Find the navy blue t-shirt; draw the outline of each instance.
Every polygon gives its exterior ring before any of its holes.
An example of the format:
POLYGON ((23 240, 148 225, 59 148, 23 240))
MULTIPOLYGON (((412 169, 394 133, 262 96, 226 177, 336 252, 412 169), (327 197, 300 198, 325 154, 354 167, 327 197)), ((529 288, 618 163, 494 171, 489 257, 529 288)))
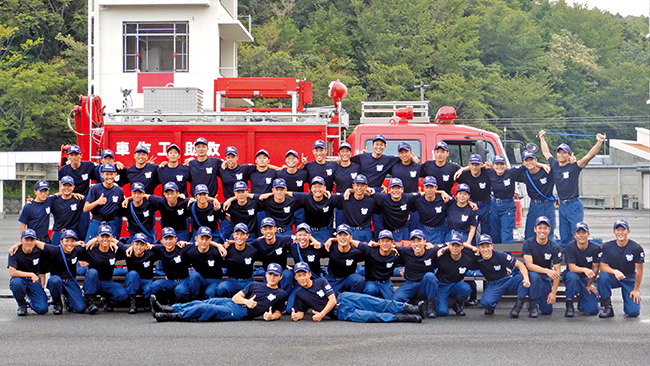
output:
POLYGON ((370 247, 365 243, 360 243, 358 247, 359 250, 365 258, 365 278, 370 281, 383 281, 388 280, 392 277, 394 269, 402 264, 402 257, 398 255, 392 250, 390 250, 387 256, 381 255, 379 247, 370 247))
POLYGON ((245 182, 248 181, 251 173, 256 170, 256 165, 246 164, 239 164, 233 170, 227 167, 224 169, 219 168, 219 176, 221 180, 222 187, 222 191, 225 199, 228 199, 234 196, 234 192, 233 189, 234 185, 237 181, 241 181, 245 182))
POLYGON ((21 246, 13 255, 8 255, 8 263, 7 268, 12 267, 19 271, 29 272, 39 274, 39 270, 41 259, 43 252, 35 246, 30 253, 24 253, 21 246))
POLYGON ((405 266, 404 277, 407 281, 417 282, 421 281, 426 273, 434 272, 436 268, 436 259, 438 247, 437 246, 431 249, 425 249, 424 254, 420 256, 416 256, 412 247, 401 247, 397 246, 395 248, 398 252, 405 266))
POLYGON ((318 176, 322 177, 325 181, 326 189, 331 192, 333 190, 334 182, 334 173, 338 165, 338 164, 332 161, 326 161, 322 164, 320 164, 315 161, 311 161, 306 164, 304 168, 308 172, 308 177, 309 183, 314 177, 318 176))
POLYGON ((287 190, 293 192, 305 192, 305 186, 309 184, 308 172, 302 169, 298 169, 294 174, 290 174, 286 169, 284 169, 277 172, 277 178, 281 178, 285 180, 287 185, 287 190))
POLYGON ((400 160, 400 163, 394 165, 391 169, 390 175, 394 178, 398 178, 402 180, 404 187, 404 193, 414 193, 418 192, 419 182, 423 169, 423 165, 420 163, 412 163, 408 165, 404 165, 400 160))
POLYGON ((185 255, 190 265, 205 279, 221 279, 223 275, 222 266, 223 268, 223 259, 220 254, 218 249, 209 245, 207 253, 202 253, 198 250, 198 246, 192 246, 186 251, 185 255))
POLYGON ((533 263, 547 269, 553 269, 553 265, 558 264, 562 262, 562 253, 560 247, 553 241, 549 239, 545 245, 542 245, 537 242, 536 237, 528 238, 523 242, 522 255, 532 255, 533 263))
POLYGON ((187 187, 187 183, 191 181, 190 172, 190 167, 180 164, 173 168, 168 166, 162 167, 158 167, 157 172, 157 176, 160 184, 164 186, 167 182, 172 182, 176 183, 179 189, 179 193, 183 194, 188 198, 187 187))
MULTIPOLYGON (((275 220, 277 227, 288 227, 294 225, 294 213, 298 204, 293 197, 286 196, 283 202, 279 203, 274 200, 273 196, 271 196, 262 201, 257 201, 260 203, 267 215, 275 220)), ((255 199, 258 199, 257 194, 255 199)))
POLYGON ((226 213, 230 215, 230 220, 233 227, 238 223, 242 223, 246 224, 250 231, 255 232, 257 229, 257 217, 258 209, 259 205, 257 201, 253 199, 247 199, 245 204, 243 206, 239 204, 237 200, 234 200, 231 204, 226 213))
MULTIPOLYGON (((324 278, 317 278, 312 280, 312 286, 309 288, 299 287, 296 293, 294 308, 296 312, 307 312, 310 308, 318 312, 322 311, 327 305, 328 301, 328 297, 335 293, 328 281, 324 278)), ((333 315, 327 314, 328 316, 333 317, 333 315)))
POLYGON ((131 235, 138 233, 144 233, 143 229, 138 224, 135 219, 136 216, 141 225, 148 231, 147 235, 151 235, 155 237, 154 228, 156 208, 149 200, 144 199, 141 205, 137 207, 133 204, 133 201, 129 201, 128 207, 122 210, 123 215, 127 218, 127 229, 131 235))
POLYGON ((257 259, 263 263, 263 268, 267 268, 270 263, 277 263, 283 268, 285 268, 287 264, 287 257, 290 252, 290 247, 293 242, 292 238, 288 236, 275 236, 275 241, 271 244, 267 243, 265 238, 259 238, 252 241, 250 245, 257 250, 257 259))
POLYGON ((149 200, 152 204, 160 213, 162 226, 165 227, 171 227, 178 231, 188 230, 186 218, 190 216, 188 205, 189 199, 182 199, 178 198, 175 206, 170 206, 165 197, 161 197, 150 195, 149 200))
POLYGON ((237 279, 250 279, 253 275, 253 265, 257 252, 255 248, 250 245, 246 244, 242 251, 237 250, 234 243, 227 248, 228 255, 224 258, 224 262, 229 277, 237 279))
POLYGON ((76 278, 77 274, 77 266, 78 258, 85 249, 79 246, 75 246, 70 253, 64 253, 67 264, 67 269, 65 264, 63 261, 61 246, 57 245, 45 244, 43 252, 48 256, 43 260, 47 261, 50 266, 50 272, 51 276, 58 276, 64 279, 76 278))
POLYGON ((253 282, 247 286, 242 290, 244 297, 248 299, 254 296, 257 304, 254 308, 251 309, 247 308, 248 313, 245 319, 252 319, 261 316, 271 308, 271 312, 279 311, 284 312, 288 295, 286 292, 278 288, 272 289, 263 283, 253 282))
POLYGON ((356 199, 352 193, 348 200, 340 198, 337 204, 337 208, 344 210, 344 218, 345 222, 352 227, 359 227, 363 228, 370 227, 370 222, 373 214, 379 213, 379 208, 375 199, 365 195, 360 201, 356 199))
POLYGON ((557 192, 560 200, 566 200, 579 197, 579 176, 582 169, 579 167, 577 163, 569 163, 563 166, 560 166, 558 160, 551 156, 548 160, 556 185, 557 192))
POLYGON ((360 165, 360 173, 366 176, 369 187, 377 187, 381 186, 386 176, 394 165, 399 164, 401 161, 399 157, 393 156, 382 155, 378 158, 374 158, 371 153, 365 153, 357 155, 350 158, 351 161, 360 165))
MULTIPOLYGON (((567 244, 565 251, 565 261, 567 264, 572 263, 580 267, 592 269, 593 263, 600 263, 600 258, 602 250, 600 246, 590 241, 588 243, 588 247, 584 250, 579 249, 576 241, 572 241, 567 244)), ((581 277, 585 274, 580 273, 581 277)))
POLYGON ((193 197, 195 188, 198 184, 205 184, 208 188, 210 197, 216 197, 218 190, 218 183, 217 179, 219 171, 223 161, 220 159, 212 157, 208 157, 205 161, 201 162, 197 159, 192 160, 189 162, 191 189, 190 193, 193 197))
POLYGON ((60 231, 64 229, 77 229, 81 217, 85 203, 85 199, 78 199, 71 197, 67 200, 62 197, 51 196, 47 199, 51 201, 51 212, 54 218, 53 231, 60 231))
POLYGON ((21 214, 19 218, 19 222, 25 224, 27 228, 35 230, 39 241, 50 242, 49 233, 49 227, 52 199, 50 198, 55 196, 50 196, 43 202, 36 202, 35 200, 28 204, 24 205, 21 214))
POLYGON ((540 169, 535 173, 530 173, 523 165, 513 169, 520 173, 516 181, 523 182, 526 186, 526 190, 531 199, 536 200, 544 200, 543 195, 549 198, 553 197, 553 189, 555 182, 552 175, 548 174, 544 169, 540 169), (542 195, 537 192, 538 189, 542 195), (529 175, 531 179, 528 178, 529 175))
POLYGON ((481 257, 479 257, 477 264, 479 269, 485 278, 489 281, 496 281, 508 275, 507 269, 514 270, 516 265, 516 259, 510 254, 500 251, 493 250, 491 259, 486 260, 481 257))
POLYGON ((309 266, 311 271, 314 275, 319 276, 321 272, 320 261, 322 254, 323 249, 317 249, 310 245, 305 248, 301 248, 298 243, 293 243, 290 247, 290 251, 291 255, 295 262, 306 262, 309 266))
POLYGON ((225 219, 225 213, 221 210, 214 210, 214 206, 212 202, 207 202, 207 208, 200 208, 196 201, 187 208, 190 213, 192 225, 192 231, 195 232, 197 231, 199 227, 204 226, 209 227, 213 233, 217 232, 219 225, 219 220, 225 219))
POLYGON ((520 172, 512 169, 507 169, 500 177, 493 169, 489 169, 487 173, 489 178, 490 178, 492 191, 494 197, 500 199, 512 199, 514 195, 515 191, 515 183, 517 179, 520 175, 520 172))
POLYGON ((448 207, 456 201, 449 200, 446 204, 443 200, 440 195, 436 195, 433 201, 428 201, 423 195, 417 199, 411 209, 413 211, 417 211, 420 215, 420 223, 429 227, 439 227, 443 225, 447 215, 448 207))
POLYGON ((461 256, 458 260, 454 260, 451 256, 450 251, 445 251, 441 256, 437 258, 437 264, 438 270, 436 274, 438 280, 443 283, 456 283, 464 280, 464 278, 468 270, 473 270, 477 269, 477 262, 478 258, 474 253, 474 252, 466 248, 462 248, 461 256))
POLYGON ((305 221, 311 228, 321 228, 331 225, 334 209, 343 198, 337 195, 332 195, 328 198, 324 197, 318 202, 313 198, 313 194, 298 193, 294 193, 294 198, 296 199, 298 207, 303 208, 305 212, 305 221))
POLYGON ((146 163, 143 168, 139 168, 135 165, 126 168, 126 181, 119 183, 122 184, 139 182, 144 185, 146 194, 153 194, 156 187, 159 183, 158 174, 158 165, 150 163, 146 163))
POLYGON ((471 190, 470 198, 475 202, 481 202, 486 201, 490 199, 491 191, 491 181, 486 168, 481 168, 481 174, 477 177, 472 176, 471 171, 465 171, 461 174, 457 180, 458 183, 464 183, 468 184, 471 190))
POLYGON ((346 168, 341 165, 337 165, 334 174, 336 186, 336 192, 341 193, 345 192, 345 190, 352 188, 353 181, 359 172, 360 168, 359 164, 351 162, 346 168))
POLYGON ((636 268, 635 264, 640 263, 644 263, 645 254, 643 248, 637 243, 631 240, 623 247, 619 247, 616 242, 616 239, 603 244, 601 257, 600 261, 609 265, 612 269, 616 269, 620 271, 628 278, 633 278, 636 273, 636 268))
POLYGON ((419 193, 404 193, 399 201, 394 201, 389 194, 377 193, 374 196, 378 206, 379 206, 380 215, 382 216, 385 229, 393 231, 405 228, 408 222, 410 212, 415 202, 419 197, 419 193))
POLYGON ((86 202, 92 203, 98 199, 103 194, 107 200, 104 205, 97 205, 91 211, 94 219, 101 221, 110 221, 114 218, 121 206, 121 204, 124 199, 123 190, 118 186, 114 184, 110 189, 106 188, 103 184, 95 184, 90 190, 86 199, 86 202))
POLYGON ((442 167, 438 167, 435 161, 426 161, 423 165, 423 176, 432 176, 436 178, 438 185, 438 190, 444 190, 448 195, 452 196, 452 189, 454 182, 453 177, 456 171, 460 169, 460 166, 454 163, 446 162, 442 167))
POLYGON ((88 269, 96 269, 98 273, 98 279, 101 281, 111 281, 113 277, 113 273, 117 260, 121 260, 126 258, 125 251, 128 247, 118 242, 118 249, 115 253, 110 249, 106 252, 102 252, 97 245, 90 250, 85 250, 79 254, 78 259, 89 263, 88 269))
POLYGON ((449 201, 453 204, 450 204, 447 210, 448 226, 450 230, 454 230, 463 233, 469 233, 471 226, 478 226, 478 215, 468 204, 463 207, 459 207, 455 201, 449 201))
POLYGON ((186 255, 186 252, 192 247, 188 246, 180 249, 177 245, 170 253, 165 249, 164 245, 156 245, 150 250, 158 256, 162 265, 164 272, 168 280, 181 280, 186 278, 190 275, 188 270, 190 266, 189 259, 186 255))
POLYGON ((134 271, 138 273, 141 279, 145 279, 149 280, 153 278, 154 274, 155 263, 159 260, 158 256, 154 251, 145 250, 142 256, 138 257, 133 254, 131 257, 126 257, 125 262, 126 260, 127 267, 129 271, 134 271))
POLYGON ((363 255, 360 250, 350 245, 348 252, 341 252, 339 249, 338 244, 334 243, 330 246, 329 257, 328 273, 335 278, 346 278, 356 272, 358 262, 363 261, 363 255))
POLYGON ((63 176, 71 176, 74 180, 75 186, 73 192, 85 195, 89 192, 91 180, 100 181, 101 177, 96 174, 95 163, 88 161, 81 161, 79 168, 75 169, 69 164, 62 166, 59 171, 58 176, 59 182, 63 176))
POLYGON ((270 193, 272 190, 272 184, 277 175, 277 170, 268 169, 263 172, 261 172, 256 169, 250 174, 249 178, 251 185, 251 192, 255 194, 259 194, 270 193))

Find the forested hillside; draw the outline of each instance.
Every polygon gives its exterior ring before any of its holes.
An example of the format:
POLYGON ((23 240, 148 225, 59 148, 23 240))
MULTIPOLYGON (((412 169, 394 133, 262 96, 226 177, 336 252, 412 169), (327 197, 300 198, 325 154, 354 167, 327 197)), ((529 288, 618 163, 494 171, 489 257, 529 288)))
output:
MULTIPOLYGON (((650 74, 647 17, 622 17, 561 2, 514 0, 239 0, 239 15, 252 15, 255 43, 239 45, 239 76, 293 76, 314 82, 314 105, 328 104, 327 84, 338 78, 348 86, 349 94, 344 104, 353 121, 358 119, 360 102, 364 100, 420 100, 420 82, 428 85, 425 96, 431 103, 431 115, 442 105, 455 106, 462 122, 501 132, 506 126, 508 139, 532 140, 540 128, 558 132, 587 133, 606 132, 611 138, 634 138, 634 126, 648 126, 648 90, 650 74)), ((60 144, 74 139, 65 126, 65 119, 78 94, 85 93, 86 1, 2 0, 0 13, 0 150, 56 149, 60 144)), ((570 140, 580 153, 593 143, 592 139, 570 140)))

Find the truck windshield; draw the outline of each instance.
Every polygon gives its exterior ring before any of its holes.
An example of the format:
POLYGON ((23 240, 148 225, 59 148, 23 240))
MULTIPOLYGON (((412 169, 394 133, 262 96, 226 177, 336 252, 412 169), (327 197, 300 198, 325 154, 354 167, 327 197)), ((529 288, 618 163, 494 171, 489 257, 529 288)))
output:
MULTIPOLYGON (((387 139, 387 146, 383 154, 386 155, 398 156, 398 146, 401 142, 405 142, 409 143, 414 154, 416 156, 421 159, 422 155, 422 144, 420 140, 414 139, 410 140, 406 139, 387 139)), ((372 143, 372 139, 365 140, 365 149, 369 152, 373 152, 372 143)))
MULTIPOLYGON (((444 140, 448 145, 450 153, 448 161, 449 160, 462 166, 467 166, 469 157, 472 154, 478 153, 476 150, 476 144, 477 140, 444 140)), ((495 154, 495 149, 493 145, 490 141, 487 141, 487 147, 485 153, 485 160, 490 161, 494 158, 495 154)))

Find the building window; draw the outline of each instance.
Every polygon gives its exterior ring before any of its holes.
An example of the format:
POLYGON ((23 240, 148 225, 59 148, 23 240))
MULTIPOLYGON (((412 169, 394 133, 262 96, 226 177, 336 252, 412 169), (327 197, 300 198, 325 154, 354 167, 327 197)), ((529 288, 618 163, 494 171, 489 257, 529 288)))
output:
POLYGON ((123 47, 124 51, 123 68, 124 72, 188 72, 188 22, 123 22, 123 47))

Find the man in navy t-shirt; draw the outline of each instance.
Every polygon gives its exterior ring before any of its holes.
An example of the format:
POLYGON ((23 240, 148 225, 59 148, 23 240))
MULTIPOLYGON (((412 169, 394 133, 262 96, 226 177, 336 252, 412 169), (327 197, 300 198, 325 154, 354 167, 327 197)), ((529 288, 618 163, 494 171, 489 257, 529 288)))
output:
POLYGON ((123 192, 121 188, 114 184, 114 180, 117 173, 115 165, 111 164, 104 164, 102 167, 102 183, 94 185, 86 198, 83 211, 92 213, 93 217, 88 229, 85 242, 97 236, 97 232, 103 221, 109 224, 113 231, 113 237, 119 238, 120 234, 119 229, 116 224, 114 219, 124 199, 123 192))
POLYGON ((313 153, 316 160, 306 163, 304 168, 308 173, 308 179, 310 180, 317 176, 322 177, 325 181, 326 188, 328 191, 332 191, 334 186, 334 174, 337 164, 332 161, 327 161, 327 146, 323 140, 316 140, 313 145, 313 153))
POLYGON ((185 195, 183 196, 188 197, 187 188, 187 183, 191 181, 190 172, 189 167, 179 162, 181 156, 179 147, 175 144, 172 144, 167 147, 167 154, 168 162, 164 162, 158 167, 157 172, 158 179, 161 185, 164 185, 169 182, 175 182, 179 188, 179 193, 185 195))
POLYGON ((155 189, 159 182, 157 171, 158 171, 158 165, 154 164, 148 162, 149 154, 149 150, 144 144, 136 147, 134 158, 136 163, 133 166, 126 168, 126 181, 120 183, 123 185, 127 183, 140 182, 145 186, 145 193, 149 194, 153 194, 155 189))
POLYGON ((530 150, 526 150, 522 152, 522 166, 515 168, 520 174, 516 181, 523 182, 526 186, 526 190, 527 194, 530 198, 530 204, 526 218, 525 235, 525 240, 535 237, 534 227, 536 218, 542 216, 549 218, 552 236, 556 226, 555 211, 554 203, 556 199, 553 193, 554 183, 553 176, 540 168, 534 151, 530 150))
POLYGON ((452 195, 452 189, 454 182, 453 176, 461 167, 457 164, 447 161, 449 154, 449 148, 446 142, 440 141, 435 145, 434 152, 435 161, 426 161, 423 165, 423 174, 426 176, 432 176, 436 178, 440 190, 445 191, 442 195, 445 200, 449 200, 452 195))
POLYGON ((35 185, 34 193, 36 198, 29 204, 26 204, 23 208, 19 218, 21 234, 26 229, 32 229, 36 232, 38 240, 46 243, 50 243, 49 231, 49 221, 51 210, 51 200, 48 200, 49 190, 49 185, 47 181, 43 180, 39 180, 35 185))
POLYGON ((597 289, 595 285, 596 279, 598 275, 600 267, 601 247, 593 242, 589 241, 589 228, 586 223, 581 222, 576 225, 574 234, 575 240, 568 243, 565 252, 565 260, 567 264, 567 269, 563 272, 562 277, 566 287, 566 308, 565 317, 574 317, 574 301, 579 301, 579 308, 583 314, 595 315, 599 312, 597 289))
POLYGON ((206 139, 200 136, 194 143, 197 158, 189 161, 191 188, 190 194, 194 195, 195 187, 199 184, 205 184, 208 188, 210 197, 216 197, 218 192, 218 181, 217 179, 220 168, 223 162, 221 159, 208 156, 208 143, 206 139))

